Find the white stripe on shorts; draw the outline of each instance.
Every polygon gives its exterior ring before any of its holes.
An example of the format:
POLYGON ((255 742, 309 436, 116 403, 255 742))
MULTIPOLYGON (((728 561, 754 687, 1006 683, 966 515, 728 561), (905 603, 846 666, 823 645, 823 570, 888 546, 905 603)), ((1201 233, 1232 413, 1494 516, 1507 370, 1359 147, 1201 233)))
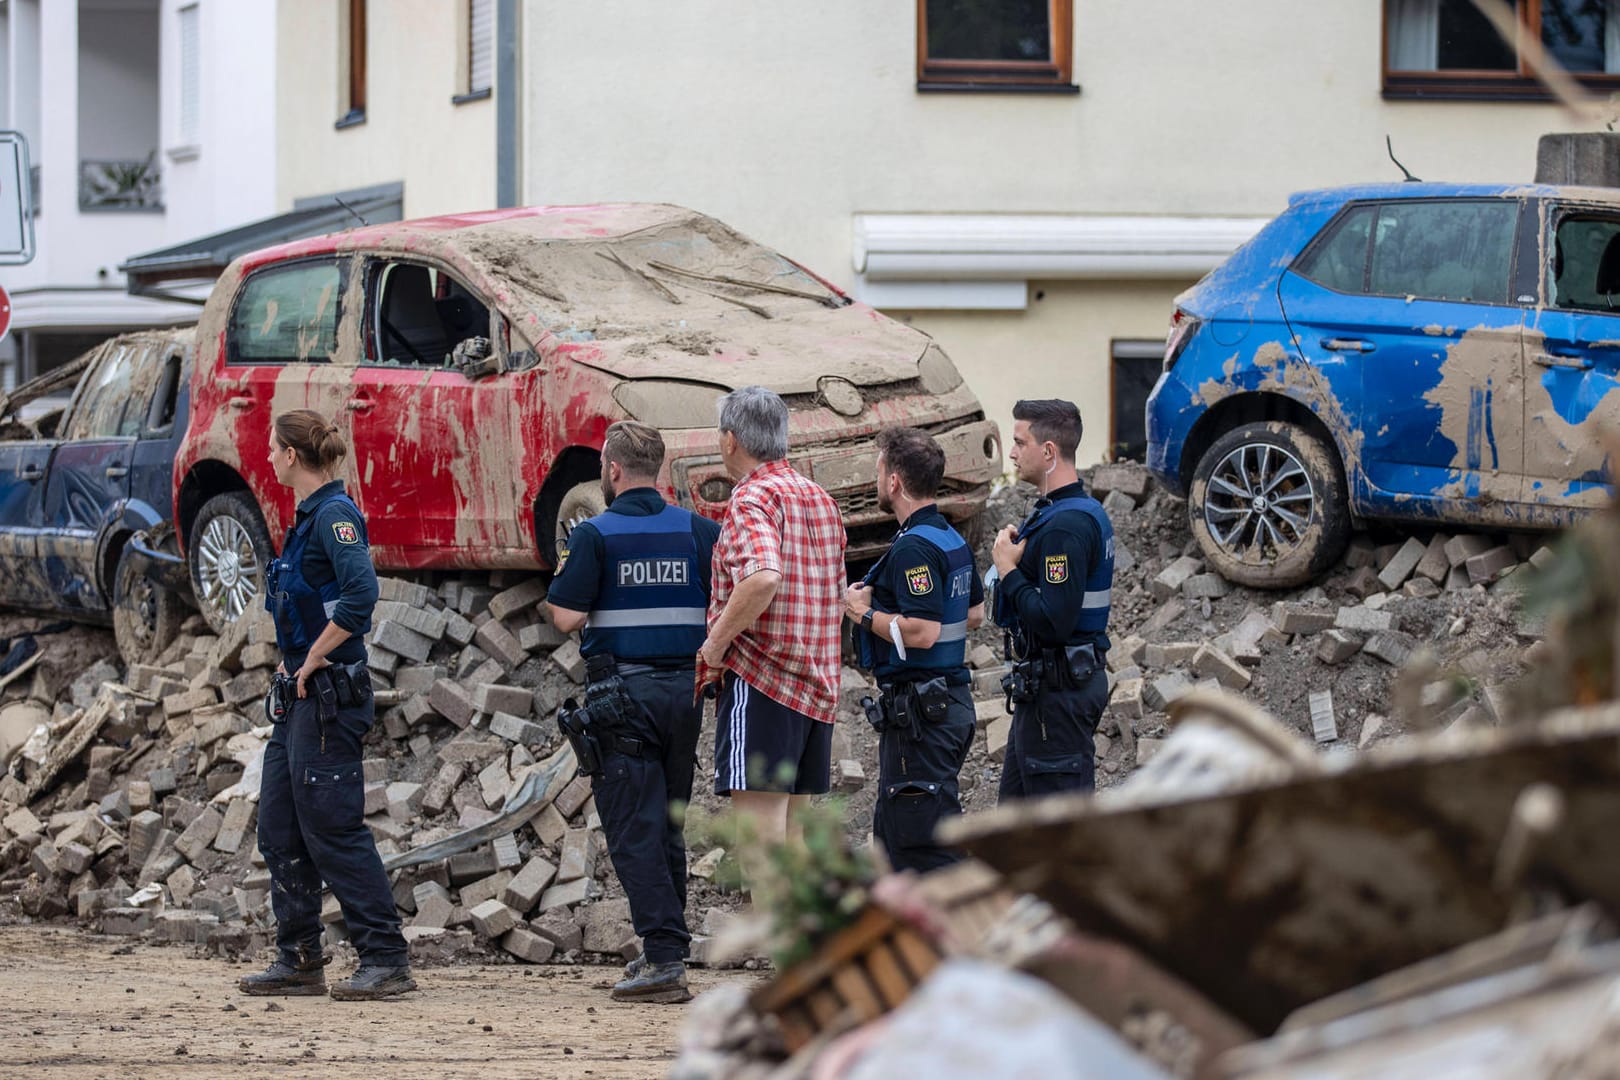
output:
POLYGON ((743 757, 743 734, 746 726, 744 720, 744 705, 747 688, 746 682, 739 677, 734 677, 733 686, 733 704, 731 716, 730 779, 731 790, 743 790, 746 782, 739 764, 743 757))

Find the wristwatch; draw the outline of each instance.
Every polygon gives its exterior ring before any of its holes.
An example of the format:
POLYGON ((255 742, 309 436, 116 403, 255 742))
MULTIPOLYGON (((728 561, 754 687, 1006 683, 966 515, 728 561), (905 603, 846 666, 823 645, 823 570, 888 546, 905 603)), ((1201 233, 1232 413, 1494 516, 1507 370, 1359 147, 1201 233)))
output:
POLYGON ((869 608, 861 617, 860 623, 862 628, 869 632, 873 632, 873 621, 875 613, 874 609, 869 608))

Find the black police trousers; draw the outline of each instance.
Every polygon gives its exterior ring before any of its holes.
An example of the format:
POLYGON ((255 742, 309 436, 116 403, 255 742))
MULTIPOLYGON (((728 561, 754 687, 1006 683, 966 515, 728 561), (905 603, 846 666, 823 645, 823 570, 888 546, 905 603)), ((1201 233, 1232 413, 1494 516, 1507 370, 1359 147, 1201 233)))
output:
POLYGON ((361 742, 373 719, 373 703, 339 709, 335 718, 324 723, 324 745, 312 686, 308 698, 293 700, 286 722, 275 724, 264 757, 257 826, 258 843, 271 875, 271 905, 277 921, 277 947, 284 961, 321 955, 321 887, 324 880, 339 903, 350 938, 364 963, 386 966, 406 966, 408 954, 390 884, 371 833, 363 819, 364 795, 361 742))
POLYGON ((915 738, 908 725, 891 721, 880 737, 878 798, 874 805, 873 834, 884 848, 894 869, 925 872, 960 860, 960 853, 934 843, 933 831, 942 818, 962 812, 959 797, 959 775, 975 734, 975 711, 970 685, 950 687, 950 703, 945 721, 937 723, 919 722, 915 738))
POLYGON ((1081 686, 1054 688, 1043 682, 1033 701, 1016 703, 1000 781, 998 802, 1068 791, 1094 791, 1094 737, 1108 698, 1107 673, 1101 662, 1091 676, 1081 686))
POLYGON ((603 745, 601 772, 593 777, 593 791, 613 867, 626 892, 634 927, 649 963, 666 963, 687 958, 691 938, 685 920, 687 868, 683 827, 672 818, 672 804, 690 802, 702 709, 693 703, 695 674, 691 667, 682 669, 658 670, 621 676, 628 695, 638 707, 627 720, 628 728, 613 734, 642 741, 642 753, 634 756, 603 745))

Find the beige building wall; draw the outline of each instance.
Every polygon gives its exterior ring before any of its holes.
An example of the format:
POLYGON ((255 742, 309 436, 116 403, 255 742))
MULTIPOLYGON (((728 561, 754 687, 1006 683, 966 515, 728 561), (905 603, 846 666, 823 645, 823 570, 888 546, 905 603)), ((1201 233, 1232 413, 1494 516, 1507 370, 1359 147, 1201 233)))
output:
POLYGON ((368 5, 367 48, 367 108, 364 122, 339 129, 335 125, 348 111, 347 0, 280 0, 277 11, 277 199, 284 210, 296 199, 404 180, 404 213, 409 218, 492 207, 495 201, 495 108, 491 97, 456 105, 451 99, 466 90, 466 0, 373 0, 368 5))
MULTIPOLYGON (((1530 180, 1538 135, 1571 127, 1566 113, 1547 104, 1385 101, 1380 93, 1381 5, 1377 0, 1255 0, 1239 5, 1193 0, 1075 4, 1074 57, 1079 94, 920 92, 915 88, 915 3, 828 0, 815 4, 710 0, 651 5, 636 0, 528 0, 523 11, 524 201, 668 200, 712 213, 847 287, 857 284, 851 244, 855 214, 868 213, 1027 213, 1264 216, 1281 211, 1291 190, 1400 178, 1385 156, 1384 134, 1417 176, 1439 180, 1530 180)), ((1093 460, 1105 448, 1109 340, 1164 335, 1172 297, 1190 282, 1185 275, 1161 280, 1033 282, 1025 311, 918 311, 909 317, 953 354, 992 414, 1003 421, 1019 396, 1074 395, 1089 420, 1082 453, 1093 460)))

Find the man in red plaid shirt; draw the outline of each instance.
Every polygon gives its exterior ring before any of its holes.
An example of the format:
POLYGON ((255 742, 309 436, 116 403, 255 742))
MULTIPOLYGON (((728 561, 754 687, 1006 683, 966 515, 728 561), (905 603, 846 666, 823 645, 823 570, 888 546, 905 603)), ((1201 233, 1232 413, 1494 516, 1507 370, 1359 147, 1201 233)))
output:
POLYGON ((737 811, 754 817, 762 840, 779 841, 787 837, 793 812, 813 795, 829 791, 832 724, 836 716, 841 674, 840 638, 846 538, 839 507, 823 489, 787 466, 788 408, 780 396, 764 387, 747 386, 726 395, 720 402, 720 449, 727 471, 736 481, 714 553, 708 636, 698 656, 698 686, 719 679, 716 748, 716 794, 729 795, 737 811))

